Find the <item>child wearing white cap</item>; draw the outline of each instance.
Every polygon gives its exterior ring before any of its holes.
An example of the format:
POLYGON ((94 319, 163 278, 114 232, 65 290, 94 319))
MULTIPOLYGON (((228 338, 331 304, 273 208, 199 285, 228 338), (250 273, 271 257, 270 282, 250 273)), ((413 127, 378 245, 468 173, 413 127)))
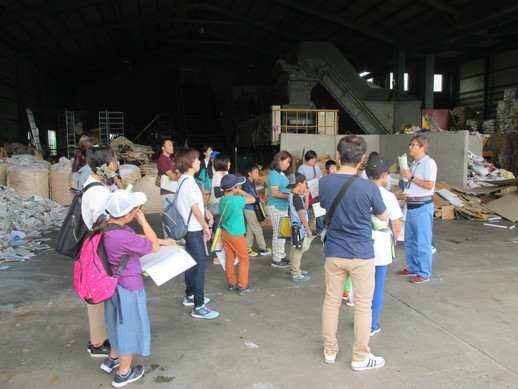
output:
POLYGON ((121 387, 142 377, 144 373, 144 369, 141 365, 131 366, 133 354, 137 353, 146 356, 150 353, 150 330, 146 304, 146 294, 142 277, 142 271, 139 259, 142 255, 158 251, 160 245, 171 245, 176 243, 171 239, 158 239, 139 207, 145 203, 147 199, 145 194, 140 192, 131 193, 125 190, 115 190, 110 196, 106 204, 104 214, 99 217, 92 231, 92 236, 101 233, 105 249, 113 274, 115 274, 122 256, 129 255, 129 260, 118 281, 116 292, 110 299, 105 302, 105 320, 111 347, 110 354, 101 365, 101 369, 110 374, 114 368, 119 367, 118 371, 115 375, 112 383, 113 387, 121 387), (144 236, 137 235, 133 229, 125 225, 135 219, 142 228, 144 236))

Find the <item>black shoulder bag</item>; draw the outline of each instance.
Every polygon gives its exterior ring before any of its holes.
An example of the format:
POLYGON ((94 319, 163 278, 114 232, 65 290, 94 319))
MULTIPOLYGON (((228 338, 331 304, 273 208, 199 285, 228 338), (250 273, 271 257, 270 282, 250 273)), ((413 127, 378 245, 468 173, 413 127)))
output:
POLYGON ((338 204, 341 200, 350 186, 358 176, 353 174, 344 184, 333 202, 329 210, 324 217, 324 228, 321 234, 321 239, 324 246, 326 241, 328 230, 330 223, 338 204))

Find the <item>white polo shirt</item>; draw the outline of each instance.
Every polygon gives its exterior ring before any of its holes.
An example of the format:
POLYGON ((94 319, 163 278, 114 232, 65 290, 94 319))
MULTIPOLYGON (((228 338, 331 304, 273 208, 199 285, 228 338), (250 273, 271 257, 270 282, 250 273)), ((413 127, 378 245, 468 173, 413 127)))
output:
POLYGON ((412 193, 407 197, 414 197, 433 196, 434 192, 435 183, 437 178, 437 166, 434 160, 427 155, 419 161, 413 161, 410 168, 411 174, 416 178, 427 181, 434 181, 434 186, 430 189, 423 188, 412 181, 409 187, 412 193))

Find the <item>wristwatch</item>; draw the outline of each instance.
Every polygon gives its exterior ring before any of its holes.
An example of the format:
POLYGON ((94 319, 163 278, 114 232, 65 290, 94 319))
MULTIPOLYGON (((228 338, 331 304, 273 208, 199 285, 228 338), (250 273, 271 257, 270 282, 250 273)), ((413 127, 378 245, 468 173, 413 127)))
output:
POLYGON ((414 179, 415 178, 414 175, 412 175, 409 181, 412 182, 414 179))

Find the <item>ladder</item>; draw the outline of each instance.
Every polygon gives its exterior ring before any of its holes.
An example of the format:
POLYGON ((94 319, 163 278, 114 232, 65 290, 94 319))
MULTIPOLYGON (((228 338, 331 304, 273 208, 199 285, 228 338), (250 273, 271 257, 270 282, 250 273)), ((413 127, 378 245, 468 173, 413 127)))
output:
POLYGON ((59 112, 58 119, 58 125, 60 132, 66 134, 67 158, 71 159, 74 158, 78 145, 76 144, 76 140, 75 127, 79 120, 79 116, 74 111, 66 110, 65 109, 64 114, 59 112))
POLYGON ((34 146, 38 151, 43 152, 39 137, 39 131, 37 127, 36 126, 33 113, 31 109, 27 108, 26 109, 27 115, 31 131, 31 139, 34 146))

